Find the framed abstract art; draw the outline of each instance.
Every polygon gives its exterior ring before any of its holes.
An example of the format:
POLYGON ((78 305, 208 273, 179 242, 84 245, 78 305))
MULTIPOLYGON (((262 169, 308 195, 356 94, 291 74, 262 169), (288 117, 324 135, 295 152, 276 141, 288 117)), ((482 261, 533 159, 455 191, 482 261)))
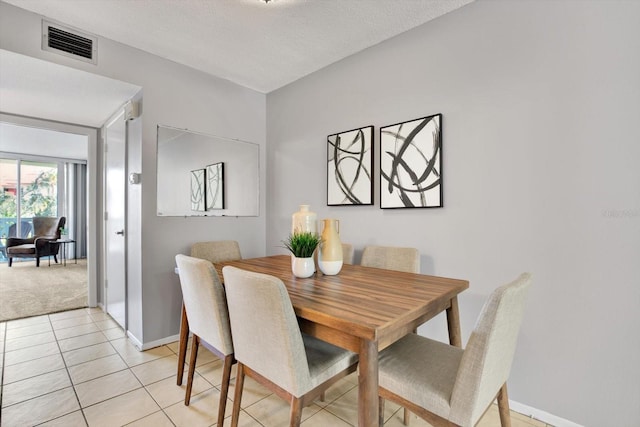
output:
POLYGON ((373 125, 360 128, 331 135, 327 137, 327 206, 355 205, 373 205, 373 125))
POLYGON ((190 186, 191 194, 191 211, 205 211, 206 203, 206 195, 205 186, 206 184, 205 169, 191 170, 191 182, 190 186))
POLYGON ((212 210, 223 209, 225 208, 224 182, 224 163, 221 162, 206 166, 206 211, 212 210))
POLYGON ((442 114, 436 114, 431 116, 404 122, 380 128, 380 205, 381 209, 402 208, 434 208, 443 206, 442 165, 442 114))

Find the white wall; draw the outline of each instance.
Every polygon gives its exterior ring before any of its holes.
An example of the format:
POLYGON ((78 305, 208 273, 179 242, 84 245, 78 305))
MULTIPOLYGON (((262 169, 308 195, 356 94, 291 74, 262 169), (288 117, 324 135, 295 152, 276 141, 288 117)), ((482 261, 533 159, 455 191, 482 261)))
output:
MULTIPOLYGON (((128 187, 128 207, 137 211, 130 212, 128 219, 129 314, 130 330, 142 344, 153 343, 179 333, 181 296, 177 277, 174 273, 174 254, 188 252, 192 242, 204 240, 233 239, 238 240, 244 257, 264 255, 265 211, 264 196, 261 201, 260 218, 172 218, 156 217, 156 125, 161 124, 258 143, 261 148, 261 159, 265 159, 265 132, 266 128, 265 95, 223 80, 103 38, 98 41, 98 65, 96 66, 40 50, 41 17, 0 1, 0 48, 65 65, 138 85, 143 87, 142 117, 130 124, 129 134, 139 135, 140 139, 128 147, 128 170, 142 173, 142 184, 128 187)), ((265 194, 266 166, 261 164, 261 194, 265 194)), ((90 32, 90 28, 81 29, 90 32)))
MULTIPOLYGON (((320 218, 340 218, 342 239, 360 249, 369 244, 419 247, 424 273, 470 279, 470 289, 459 297, 465 343, 485 299, 494 288, 515 278, 521 271, 532 271, 534 279, 509 385, 511 399, 563 419, 589 426, 636 426, 640 424, 640 261, 640 169, 637 164, 640 154, 640 2, 588 2, 478 1, 315 73, 267 95, 268 203, 267 253, 280 253, 280 240, 288 235, 292 213, 303 203, 308 203, 320 218), (379 210, 379 127, 436 113, 443 113, 444 209, 379 210), (369 124, 375 125, 375 207, 326 207, 326 136, 369 124)), ((420 329, 421 333, 446 340, 446 324, 442 316, 420 329)))

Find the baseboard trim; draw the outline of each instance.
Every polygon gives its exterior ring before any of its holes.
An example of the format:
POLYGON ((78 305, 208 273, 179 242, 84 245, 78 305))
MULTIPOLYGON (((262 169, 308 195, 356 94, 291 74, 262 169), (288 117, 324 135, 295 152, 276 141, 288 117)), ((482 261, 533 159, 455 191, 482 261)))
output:
POLYGON ((131 342, 132 342, 138 351, 143 351, 147 349, 148 348, 144 348, 141 342, 129 331, 128 330, 126 334, 128 338, 131 342))
POLYGON ((536 408, 511 400, 509 400, 510 409, 524 415, 557 427, 583 427, 583 426, 574 422, 570 421, 536 408))
POLYGON ((142 344, 132 335, 129 332, 128 335, 138 349, 142 351, 168 344, 175 342, 179 340, 179 334, 177 335, 166 337, 159 340, 154 341, 142 344))

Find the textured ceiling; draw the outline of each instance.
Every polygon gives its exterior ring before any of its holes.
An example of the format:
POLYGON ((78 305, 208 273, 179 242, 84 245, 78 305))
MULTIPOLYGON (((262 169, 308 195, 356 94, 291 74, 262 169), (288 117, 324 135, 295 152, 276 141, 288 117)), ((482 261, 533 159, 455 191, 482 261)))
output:
POLYGON ((265 93, 272 91, 339 60, 467 4, 473 0, 273 0, 268 3, 257 0, 3 0, 8 3, 82 30, 120 42, 265 93))

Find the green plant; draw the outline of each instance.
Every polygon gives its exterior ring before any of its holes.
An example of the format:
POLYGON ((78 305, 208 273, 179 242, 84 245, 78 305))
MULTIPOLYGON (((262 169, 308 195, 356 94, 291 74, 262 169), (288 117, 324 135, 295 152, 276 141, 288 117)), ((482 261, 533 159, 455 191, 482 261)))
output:
POLYGON ((307 258, 312 257, 316 247, 320 244, 321 240, 315 233, 307 232, 295 232, 282 242, 287 249, 297 258, 307 258))

